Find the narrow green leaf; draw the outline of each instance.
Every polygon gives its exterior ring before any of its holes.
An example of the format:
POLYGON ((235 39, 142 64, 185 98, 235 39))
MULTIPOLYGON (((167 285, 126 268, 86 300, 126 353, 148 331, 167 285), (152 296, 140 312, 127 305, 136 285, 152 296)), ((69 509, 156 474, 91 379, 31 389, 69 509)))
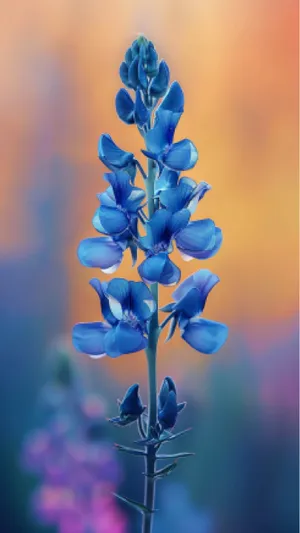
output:
POLYGON ((191 430, 193 428, 188 428, 184 430, 175 434, 171 434, 166 436, 167 437, 161 437, 160 440, 161 444, 162 442, 166 442, 174 440, 178 438, 191 430))
POLYGON ((156 459, 162 459, 160 460, 167 459, 177 459, 184 458, 192 456, 195 456, 195 453, 191 452, 179 452, 181 453, 169 454, 161 454, 156 456, 156 459))
POLYGON ((174 461, 174 462, 158 470, 156 470, 154 474, 148 475, 150 474, 144 474, 148 477, 159 479, 167 476, 171 474, 171 473, 177 466, 177 460, 174 461))
POLYGON ((128 447, 115 443, 114 445, 118 451, 122 452, 127 453, 138 456, 147 456, 147 454, 145 451, 129 447, 128 447))
POLYGON ((151 514, 155 512, 155 510, 151 510, 149 509, 144 505, 131 499, 124 496, 122 496, 116 493, 113 493, 116 498, 125 503, 130 507, 143 514, 151 514))

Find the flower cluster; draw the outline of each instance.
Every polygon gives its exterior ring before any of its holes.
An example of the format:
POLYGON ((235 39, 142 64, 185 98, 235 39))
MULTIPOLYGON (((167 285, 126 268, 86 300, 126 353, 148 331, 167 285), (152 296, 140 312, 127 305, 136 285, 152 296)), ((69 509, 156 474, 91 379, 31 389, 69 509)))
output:
MULTIPOLYGON (((130 250, 134 266, 138 257, 138 249, 144 256, 137 267, 142 282, 137 283, 118 278, 106 284, 94 279, 90 282, 98 293, 105 322, 78 324, 74 327, 73 340, 77 349, 94 357, 106 355, 113 357, 147 348, 149 320, 158 309, 147 285, 158 284, 169 286, 177 284, 181 277, 180 268, 169 258, 175 245, 184 260, 211 258, 220 248, 222 241, 222 232, 211 219, 193 220, 191 218, 199 202, 211 188, 206 182, 197 183, 181 173, 194 167, 198 158, 198 152, 192 141, 185 139, 174 142, 175 131, 184 110, 184 95, 179 83, 175 81, 169 86, 169 70, 164 60, 159 62, 157 53, 152 42, 141 36, 128 49, 120 69, 120 76, 126 87, 134 91, 133 99, 125 88, 119 90, 116 99, 116 109, 119 117, 127 124, 136 124, 146 144, 146 150, 142 150, 154 170, 153 176, 147 175, 133 153, 119 148, 108 134, 102 134, 99 143, 99 158, 111 172, 103 175, 109 185, 105 192, 98 195, 100 204, 93 217, 93 226, 102 236, 84 239, 79 245, 78 256, 82 264, 88 267, 100 268, 104 273, 111 274, 120 266, 126 249, 130 250), (137 169, 141 172, 148 190, 147 198, 144 190, 134 185, 137 169), (146 199, 148 203, 148 216, 144 211, 146 199), (149 208, 150 201, 154 209, 149 208)), ((170 339, 178 323, 183 339, 197 350, 207 354, 218 350, 227 338, 227 326, 195 317, 203 310, 206 297, 215 283, 205 279, 216 280, 215 276, 204 269, 184 282, 173 295, 176 303, 165 308, 170 314, 172 329, 170 339)))
POLYGON ((125 518, 117 507, 111 493, 119 484, 121 475, 120 466, 109 442, 103 440, 105 407, 100 397, 84 393, 79 401, 78 393, 71 383, 66 384, 65 366, 62 374, 60 370, 59 383, 56 379, 48 385, 44 392, 43 399, 46 410, 51 412, 50 418, 41 428, 30 433, 24 443, 22 458, 23 466, 40 478, 40 483, 34 494, 32 504, 35 515, 44 525, 56 525, 58 533, 81 533, 101 531, 105 533, 123 533, 127 530, 125 518))

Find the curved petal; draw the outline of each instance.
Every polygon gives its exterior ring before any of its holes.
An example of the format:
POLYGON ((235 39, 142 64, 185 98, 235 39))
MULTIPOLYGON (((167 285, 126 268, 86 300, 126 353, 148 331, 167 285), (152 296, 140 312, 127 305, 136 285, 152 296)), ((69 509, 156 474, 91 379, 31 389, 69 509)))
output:
POLYGON ((145 139, 148 152, 158 155, 159 154, 169 147, 172 143, 175 131, 176 125, 178 121, 174 119, 174 114, 170 111, 165 111, 156 117, 155 123, 153 128, 149 130, 145 136, 145 139))
POLYGON ((190 213, 188 209, 182 209, 172 215, 169 225, 171 235, 176 235, 177 233, 178 232, 182 230, 188 225, 190 217, 190 213))
POLYGON ((138 125, 138 126, 142 127, 148 122, 149 118, 149 112, 142 99, 141 92, 137 90, 136 95, 136 100, 135 104, 134 113, 135 120, 138 125))
POLYGON ((172 216, 172 214, 166 210, 157 210, 153 215, 150 220, 146 225, 147 231, 147 240, 149 237, 149 242, 152 246, 163 242, 167 242, 171 236, 170 234, 169 227, 172 216))
POLYGON ((104 340, 106 335, 110 330, 110 326, 104 323, 100 322, 94 322, 90 323, 79 323, 74 326, 72 336, 73 340, 73 344, 77 351, 81 352, 86 353, 91 356, 97 358, 105 356, 106 354, 104 346, 104 340))
POLYGON ((185 255, 184 259, 187 260, 194 258, 202 260, 207 259, 213 257, 217 253, 221 246, 223 238, 221 228, 215 228, 215 232, 211 240, 206 249, 203 250, 199 249, 188 250, 188 249, 183 250, 179 248, 180 252, 183 252, 185 255))
POLYGON ((158 412, 158 418, 159 422, 164 429, 169 429, 173 428, 176 422, 178 410, 177 409, 177 405, 176 394, 172 389, 169 393, 165 403, 163 409, 158 412))
POLYGON ((193 256, 194 253, 208 249, 211 245, 212 241, 215 242, 215 226, 214 222, 210 219, 202 219, 204 220, 195 221, 188 224, 187 227, 182 230, 177 234, 175 238, 178 249, 187 254, 193 256))
POLYGON ((159 194, 163 190, 172 188, 176 187, 178 179, 180 173, 175 171, 170 170, 165 167, 163 167, 163 169, 159 177, 155 182, 154 187, 155 185, 155 194, 159 194))
POLYGON ((169 392, 172 390, 175 394, 176 395, 177 393, 175 384, 171 377, 167 376, 163 381, 160 390, 158 399, 159 401, 159 408, 162 409, 167 400, 169 392))
POLYGON ((106 235, 108 235, 109 232, 106 231, 102 224, 100 220, 99 213, 99 206, 95 212, 92 221, 93 226, 97 231, 106 235))
POLYGON ((170 111, 174 113, 182 114, 184 110, 184 94, 182 89, 180 85, 176 80, 171 85, 166 95, 157 110, 156 114, 159 115, 164 111, 170 111))
POLYGON ((134 314, 139 320, 144 321, 149 319, 152 315, 156 309, 156 305, 154 300, 152 294, 147 286, 142 282, 137 282, 129 281, 130 289, 130 295, 131 309, 134 314))
POLYGON ((100 301, 101 309, 103 315, 105 319, 109 324, 114 325, 118 322, 117 318, 112 314, 107 296, 106 297, 105 292, 107 288, 107 283, 103 283, 103 284, 96 278, 92 278, 89 283, 92 287, 97 293, 99 297, 100 301))
POLYGON ((128 69, 128 82, 131 88, 135 90, 137 89, 139 84, 138 71, 138 67, 139 59, 138 54, 133 60, 131 64, 128 69))
POLYGON ((120 412, 121 416, 133 415, 137 417, 143 413, 145 409, 141 401, 139 394, 139 384, 134 384, 127 390, 122 401, 120 405, 120 412))
POLYGON ((148 84, 147 76, 143 65, 143 61, 142 57, 139 58, 138 67, 138 77, 139 85, 145 90, 147 90, 148 84))
MULTIPOLYGON (((105 205, 109 207, 116 207, 116 200, 114 192, 112 186, 109 186, 104 192, 97 195, 98 200, 100 201, 102 205, 105 205)), ((106 180, 105 176, 107 176, 108 172, 107 174, 104 174, 104 180, 105 178, 106 180)))
POLYGON ((144 260, 138 268, 138 271, 142 279, 147 283, 151 284, 157 282, 167 286, 175 284, 179 281, 181 274, 179 268, 171 261, 166 253, 160 253, 144 260))
POLYGON ((190 169, 194 167, 198 159, 198 153, 196 148, 194 144, 188 138, 173 144, 169 150, 161 156, 162 163, 170 169, 179 171, 186 170, 190 169))
POLYGON ((196 183, 193 188, 190 183, 185 183, 182 178, 176 187, 166 189, 160 193, 159 197, 161 204, 173 213, 175 213, 180 210, 184 208, 188 205, 193 193, 196 183))
POLYGON ((101 161, 108 166, 110 165, 119 169, 123 168, 132 163, 134 159, 134 155, 121 149, 115 144, 110 135, 106 134, 102 134, 99 140, 98 149, 98 154, 101 161))
POLYGON ((137 352, 147 347, 148 342, 146 338, 142 334, 140 330, 132 327, 127 323, 121 321, 115 329, 115 337, 116 345, 122 354, 125 354, 137 352))
MULTIPOLYGON (((194 212, 199 202, 210 189, 211 191, 211 186, 205 182, 200 182, 194 189, 192 193, 192 197, 190 201, 189 202, 187 207, 190 211, 192 213, 194 212)), ((187 178, 182 178, 183 181, 187 178)))
POLYGON ((129 220, 124 212, 117 208, 113 208, 105 206, 100 206, 99 211, 98 210, 100 222, 106 233, 113 235, 115 234, 119 234, 126 230, 129 224, 129 220))
POLYGON ((115 278, 109 282, 106 291, 106 293, 109 299, 111 309, 114 315, 120 320, 121 320, 124 310, 130 310, 130 285, 128 281, 122 278, 115 278), (120 309, 121 311, 121 317, 120 314, 120 309))
POLYGON ((203 318, 193 321, 189 321, 182 334, 182 338, 191 346, 198 351, 207 354, 212 354, 218 351, 226 341, 228 334, 228 329, 226 325, 217 322, 204 319, 203 318))
POLYGON ((117 113, 120 119, 127 124, 134 124, 134 103, 130 95, 127 90, 123 88, 119 90, 116 96, 115 104, 117 113))
POLYGON ((142 200, 145 198, 146 194, 144 190, 140 188, 136 187, 132 187, 131 190, 130 194, 127 199, 123 204, 123 206, 128 212, 135 213, 139 208, 142 200))
POLYGON ((107 334, 104 339, 104 347, 106 354, 110 357, 115 358, 120 356, 123 352, 119 350, 119 348, 116 341, 116 329, 114 326, 107 334))
POLYGON ((109 237, 98 237, 85 239, 80 243, 78 249, 78 258, 83 265, 89 267, 98 267, 102 270, 105 271, 112 268, 117 268, 121 263, 123 256, 122 248, 114 241, 109 237))
POLYGON ((124 62, 122 62, 119 71, 119 73, 121 80, 125 85, 130 86, 128 78, 128 67, 126 63, 124 62))
POLYGON ((151 96, 158 98, 162 97, 165 93, 168 87, 169 82, 170 78, 170 73, 169 68, 165 61, 162 60, 159 65, 159 69, 157 75, 153 78, 149 87, 149 92, 151 96))
POLYGON ((196 288, 199 292, 202 298, 207 298, 207 296, 212 289, 220 280, 218 276, 212 273, 207 269, 201 269, 184 280, 177 288, 173 293, 172 296, 175 302, 179 302, 183 298, 184 298, 191 289, 196 288))

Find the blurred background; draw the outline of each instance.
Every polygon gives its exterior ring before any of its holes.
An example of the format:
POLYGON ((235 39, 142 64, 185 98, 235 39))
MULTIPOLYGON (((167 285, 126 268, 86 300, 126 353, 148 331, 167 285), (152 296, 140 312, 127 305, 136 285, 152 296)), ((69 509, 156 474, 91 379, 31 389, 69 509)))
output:
MULTIPOLYGON (((231 331, 226 345, 214 356, 202 356, 182 343, 178 335, 159 348, 158 380, 169 374, 177 381, 180 399, 189 402, 178 423, 179 428, 193 426, 193 431, 169 447, 171 452, 186 449, 197 454, 181 463, 171 476, 158 483, 157 517, 153 533, 296 533, 298 529, 298 15, 298 1, 250 0, 126 0, 70 0, 10 2, 3 0, 0 62, 1 158, 0 232, 1 348, 1 409, 2 431, 0 460, 4 487, 2 502, 5 513, 1 526, 2 533, 77 533, 78 522, 69 509, 71 487, 57 489, 47 482, 43 468, 33 474, 24 446, 37 429, 45 432, 36 445, 40 451, 47 431, 53 434, 53 419, 70 405, 63 394, 51 413, 42 409, 45 387, 53 377, 52 359, 62 345, 81 380, 83 395, 99 394, 106 407, 97 412, 101 420, 116 414, 115 400, 131 383, 140 382, 143 399, 147 400, 145 356, 142 352, 114 360, 95 361, 72 351, 69 335, 74 322, 98 320, 98 302, 87 282, 98 273, 80 266, 75 253, 80 239, 95 235, 91 222, 97 203, 96 194, 104 190, 103 167, 97 157, 97 143, 100 133, 109 132, 118 145, 139 155, 142 144, 138 131, 118 121, 114 108, 114 97, 121 84, 117 71, 127 48, 140 32, 150 38, 185 91, 185 111, 177 131, 178 138, 190 137, 199 149, 199 164, 187 174, 198 181, 205 180, 213 187, 196 211, 199 218, 211 217, 224 231, 224 244, 217 256, 201 264, 222 278, 206 305, 205 317, 227 323, 231 331), (61 495, 64 507, 63 523, 53 509, 61 495)), ((143 466, 138 459, 112 455, 117 470, 102 467, 104 479, 111 471, 111 485, 132 498, 141 498, 143 466)), ((104 505, 108 516, 92 533, 138 533, 139 518, 113 500, 104 505)), ((100 434, 101 447, 117 441, 127 444, 135 433, 119 431, 102 422, 100 434)), ((138 279, 127 254, 117 275, 138 279)), ((76 444, 83 422, 72 414, 71 435, 76 444)), ((181 265, 184 278, 200 267, 196 260, 181 265)), ((169 302, 171 289, 161 289, 161 304, 169 302)), ((81 464, 80 453, 73 457, 81 464)))

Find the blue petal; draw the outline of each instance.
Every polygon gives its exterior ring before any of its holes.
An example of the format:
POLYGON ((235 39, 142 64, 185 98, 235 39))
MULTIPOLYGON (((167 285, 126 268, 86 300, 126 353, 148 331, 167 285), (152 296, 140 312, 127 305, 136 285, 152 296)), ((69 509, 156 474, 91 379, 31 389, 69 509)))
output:
POLYGON ((105 351, 107 355, 113 358, 118 357, 124 352, 120 351, 119 347, 116 341, 116 328, 114 327, 109 331, 105 337, 104 341, 104 345, 105 351))
POLYGON ((170 233, 175 236, 180 231, 184 229, 188 224, 190 217, 190 213, 188 209, 183 209, 173 214, 169 223, 170 233))
POLYGON ((207 259, 213 257, 217 253, 221 246, 223 237, 222 238, 222 233, 220 229, 215 227, 214 233, 210 241, 204 250, 200 247, 192 249, 187 249, 189 248, 184 249, 179 246, 177 246, 182 255, 185 260, 189 260, 192 258, 201 259, 199 260, 207 259))
POLYGON ((123 88, 119 90, 116 96, 116 110, 118 115, 121 120, 127 124, 134 124, 134 103, 129 93, 123 88))
POLYGON ((99 208, 97 208, 94 214, 93 218, 92 223, 95 229, 99 232, 107 235, 109 232, 106 231, 102 224, 100 220, 99 213, 99 208))
POLYGON ((150 114, 142 99, 140 90, 139 92, 138 90, 136 94, 136 99, 134 113, 135 120, 138 125, 138 126, 142 127, 148 122, 150 114))
MULTIPOLYGON (((102 205, 105 205, 109 207, 116 207, 116 201, 114 192, 112 187, 110 185, 104 192, 97 195, 98 198, 102 205)), ((106 179, 105 176, 109 175, 104 173, 104 179, 106 179)))
POLYGON ((106 283, 102 284, 97 278, 94 278, 90 280, 90 284, 98 294, 100 301, 102 313, 107 322, 112 325, 115 325, 118 321, 114 315, 112 313, 110 309, 109 301, 106 295, 105 296, 105 292, 107 288, 107 284, 106 283))
POLYGON ((114 241, 109 237, 100 237, 96 238, 92 238, 84 239, 80 244, 78 248, 78 256, 80 261, 84 266, 93 267, 98 267, 105 272, 112 272, 116 270, 122 261, 123 253, 122 248, 114 241))
POLYGON ((125 61, 128 67, 131 63, 133 59, 132 51, 131 48, 128 48, 125 54, 125 61))
POLYGON ((153 128, 149 130, 145 137, 146 144, 148 152, 155 154, 159 154, 172 144, 175 131, 176 125, 178 121, 174 119, 174 114, 170 111, 165 111, 156 117, 155 123, 153 128))
POLYGON ((140 188, 136 187, 132 187, 131 190, 130 194, 125 202, 123 202, 123 207, 127 209, 128 212, 134 213, 138 210, 142 200, 145 198, 146 194, 144 190, 140 188))
POLYGON ((138 417, 143 413, 144 407, 139 396, 139 384, 135 384, 130 387, 125 394, 123 399, 120 405, 120 412, 121 416, 134 415, 138 417))
POLYGON ((181 283, 173 293, 172 296, 176 303, 184 298, 188 293, 191 289, 196 288, 199 292, 201 299, 205 301, 209 293, 216 284, 220 281, 218 276, 212 273, 207 269, 201 269, 195 273, 190 276, 181 283))
POLYGON ((119 70, 119 74, 122 82, 126 85, 129 86, 128 77, 128 67, 126 63, 124 62, 122 62, 119 70))
POLYGON ((100 138, 98 146, 98 154, 100 159, 103 163, 109 167, 109 165, 118 168, 123 168, 132 163, 134 159, 134 155, 121 149, 115 144, 110 135, 106 134, 102 134, 100 138))
POLYGON ((128 323, 120 322, 115 329, 115 339, 116 345, 121 353, 125 354, 137 352, 146 348, 148 343, 147 339, 142 335, 141 331, 130 326, 128 323))
POLYGON ((113 235, 122 233, 127 228, 129 224, 129 220, 124 212, 116 208, 112 208, 104 206, 99 207, 99 215, 100 221, 106 233, 113 235))
POLYGON ((132 62, 128 70, 128 82, 130 87, 136 90, 138 88, 139 84, 138 71, 139 58, 137 55, 132 62))
POLYGON ((144 68, 143 63, 142 57, 140 57, 138 65, 138 75, 139 85, 145 90, 147 90, 148 84, 147 76, 144 68))
POLYGON ((168 66, 165 61, 161 61, 159 67, 158 73, 155 78, 154 77, 152 81, 149 88, 149 92, 151 96, 158 98, 162 97, 165 93, 168 87, 169 82, 170 78, 170 72, 168 66))
POLYGON ((164 167, 159 177, 155 182, 155 194, 159 194, 163 190, 176 187, 179 175, 179 172, 173 171, 170 170, 165 167, 164 167))
POLYGON ((164 429, 169 429, 173 428, 176 422, 177 418, 177 404, 176 395, 174 391, 170 391, 168 395, 167 399, 162 410, 160 410, 158 414, 158 418, 159 422, 164 429))
POLYGON ((152 295, 148 287, 144 283, 140 282, 136 282, 130 281, 130 294, 131 296, 130 300, 131 304, 131 309, 134 314, 139 320, 144 321, 148 320, 152 315, 156 309, 156 305, 152 295))
POLYGON ((189 201, 192 197, 193 191, 196 186, 195 181, 193 187, 190 182, 185 182, 183 177, 176 187, 167 189, 161 192, 159 197, 162 205, 174 213, 188 206, 189 201))
MULTIPOLYGON (((194 188, 192 193, 192 197, 187 206, 187 207, 192 214, 195 210, 199 202, 210 189, 211 191, 211 186, 205 182, 201 182, 194 188)), ((182 178, 182 182, 184 180, 189 180, 189 178, 182 178)))
POLYGON ((73 331, 73 344, 76 349, 81 352, 86 353, 94 357, 102 357, 106 354, 104 344, 104 340, 106 335, 110 330, 110 326, 101 322, 93 322, 91 323, 79 323, 74 326, 73 331))
POLYGON ((175 394, 176 396, 176 387, 174 382, 171 377, 166 377, 163 381, 160 389, 159 396, 158 401, 159 399, 159 409, 161 410, 165 404, 167 400, 170 391, 172 390, 175 394))
POLYGON ((113 191, 114 196, 116 204, 123 206, 123 202, 127 199, 130 194, 132 189, 132 185, 130 183, 130 177, 125 171, 120 171, 113 173, 104 173, 104 179, 109 182, 113 191))
POLYGON ((144 282, 151 284, 157 282, 163 285, 167 286, 176 284, 180 279, 181 274, 179 268, 171 261, 166 253, 162 252, 161 253, 145 259, 138 268, 139 273, 144 282))
POLYGON ((191 346, 198 351, 207 354, 212 354, 217 352, 226 341, 228 334, 228 329, 226 325, 217 322, 204 319, 199 319, 194 321, 190 321, 183 331, 182 338, 191 346))
POLYGON ((203 220, 195 221, 188 224, 188 226, 178 233, 175 238, 178 249, 184 253, 190 256, 194 257, 194 254, 207 249, 211 246, 212 241, 214 245, 215 239, 215 226, 214 222, 210 219, 205 219, 203 220))
POLYGON ((179 171, 186 170, 190 169, 194 167, 198 159, 198 153, 196 148, 194 144, 188 138, 173 144, 168 152, 162 155, 162 163, 170 169, 179 171))
POLYGON ((155 212, 146 226, 147 230, 147 238, 149 233, 150 242, 152 246, 163 242, 167 243, 171 235, 169 229, 170 222, 173 215, 166 210, 159 210, 155 212))
POLYGON ((107 296, 108 296, 111 309, 114 314, 120 321, 122 317, 125 310, 130 310, 130 286, 128 281, 122 278, 115 278, 109 282, 106 291, 107 296))
POLYGON ((156 114, 159 115, 164 111, 171 111, 171 112, 179 115, 176 125, 180 117, 184 110, 184 94, 181 87, 178 82, 174 81, 171 85, 167 93, 162 102, 158 108, 156 114))

